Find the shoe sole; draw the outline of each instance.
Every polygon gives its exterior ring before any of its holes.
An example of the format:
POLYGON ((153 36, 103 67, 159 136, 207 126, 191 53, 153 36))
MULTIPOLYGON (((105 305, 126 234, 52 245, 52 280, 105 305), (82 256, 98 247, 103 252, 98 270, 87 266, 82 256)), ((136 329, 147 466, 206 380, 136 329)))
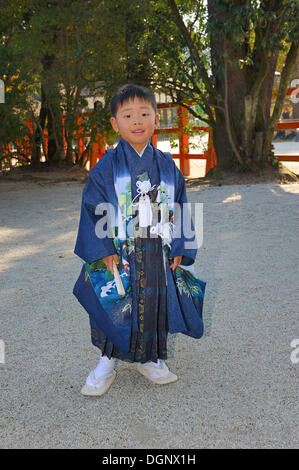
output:
POLYGON ((89 385, 85 384, 81 390, 81 394, 85 396, 101 396, 105 394, 109 389, 114 381, 116 377, 116 372, 114 369, 113 374, 111 377, 107 378, 105 385, 97 388, 89 385))
POLYGON ((162 385, 175 382, 179 379, 178 378, 174 373, 170 372, 169 373, 167 376, 163 377, 155 378, 150 376, 150 374, 144 369, 142 367, 139 363, 137 366, 137 368, 138 372, 147 378, 147 379, 156 384, 162 385))

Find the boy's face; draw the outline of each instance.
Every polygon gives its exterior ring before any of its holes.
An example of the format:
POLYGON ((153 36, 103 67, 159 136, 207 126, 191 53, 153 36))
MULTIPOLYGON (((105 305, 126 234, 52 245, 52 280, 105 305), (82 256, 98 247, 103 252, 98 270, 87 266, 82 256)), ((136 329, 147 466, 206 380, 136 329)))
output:
POLYGON ((117 111, 116 116, 111 118, 110 121, 112 126, 115 131, 120 133, 121 137, 127 141, 132 147, 140 153, 147 144, 159 122, 159 114, 155 112, 150 102, 145 101, 139 98, 135 97, 134 100, 127 101, 120 105, 117 111))

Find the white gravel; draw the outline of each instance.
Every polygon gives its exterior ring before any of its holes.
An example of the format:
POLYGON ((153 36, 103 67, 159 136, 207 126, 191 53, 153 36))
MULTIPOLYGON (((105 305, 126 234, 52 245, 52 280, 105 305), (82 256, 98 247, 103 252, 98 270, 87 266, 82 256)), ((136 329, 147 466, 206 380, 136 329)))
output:
POLYGON ((198 340, 179 334, 174 358, 168 360, 167 365, 180 377, 177 383, 159 387, 150 383, 136 371, 134 364, 118 363, 116 380, 107 394, 95 399, 81 396, 80 390, 88 373, 98 362, 99 350, 91 345, 88 316, 72 294, 72 289, 81 268, 81 261, 73 253, 78 224, 83 185, 73 182, 55 184, 28 182, 2 182, 0 186, 0 299, 1 321, 0 346, 5 345, 4 363, 0 364, 1 384, 1 448, 8 448, 189 449, 202 448, 298 448, 298 365, 291 362, 291 340, 299 338, 298 319, 298 202, 299 184, 266 184, 207 187, 189 191, 189 201, 203 202, 204 222, 204 239, 196 260, 196 275, 207 282, 204 308, 205 336, 198 340))

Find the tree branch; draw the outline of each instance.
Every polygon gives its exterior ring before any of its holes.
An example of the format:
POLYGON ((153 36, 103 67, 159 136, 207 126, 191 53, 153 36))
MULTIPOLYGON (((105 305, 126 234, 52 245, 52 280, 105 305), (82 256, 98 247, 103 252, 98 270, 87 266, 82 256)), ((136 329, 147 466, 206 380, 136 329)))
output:
POLYGON ((254 102, 254 98, 256 97, 265 78, 267 76, 269 65, 267 54, 263 43, 264 39, 259 19, 257 19, 256 36, 256 40, 258 41, 260 50, 259 52, 260 60, 258 66, 258 73, 256 78, 248 94, 252 96, 254 102))
POLYGON ((173 13, 174 20, 185 40, 188 46, 190 53, 198 68, 198 72, 206 86, 208 91, 213 98, 215 94, 215 91, 212 83, 208 75, 206 70, 201 61, 198 51, 195 46, 188 30, 180 14, 176 4, 174 0, 168 0, 168 3, 173 13))
POLYGON ((202 121, 206 122, 208 125, 212 127, 215 121, 214 120, 212 121, 205 118, 204 118, 197 113, 192 109, 192 107, 181 101, 180 100, 179 105, 185 108, 195 117, 201 120, 202 121))

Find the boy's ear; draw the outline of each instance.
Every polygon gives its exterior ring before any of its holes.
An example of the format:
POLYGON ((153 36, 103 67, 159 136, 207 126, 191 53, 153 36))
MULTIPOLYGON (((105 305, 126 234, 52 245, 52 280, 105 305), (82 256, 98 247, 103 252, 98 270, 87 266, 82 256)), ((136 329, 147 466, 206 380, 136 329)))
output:
POLYGON ((110 122, 115 132, 119 132, 118 129, 117 123, 115 118, 113 117, 111 117, 110 120, 110 122))

